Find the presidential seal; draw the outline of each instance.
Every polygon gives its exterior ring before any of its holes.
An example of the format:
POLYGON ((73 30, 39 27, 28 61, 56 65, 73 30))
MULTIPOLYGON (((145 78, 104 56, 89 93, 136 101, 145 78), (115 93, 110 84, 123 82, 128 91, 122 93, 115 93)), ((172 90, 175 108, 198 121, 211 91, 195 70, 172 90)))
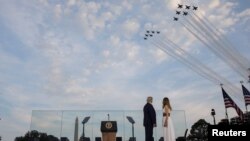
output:
POLYGON ((111 122, 107 122, 105 125, 105 126, 107 129, 111 129, 113 125, 112 124, 111 122))

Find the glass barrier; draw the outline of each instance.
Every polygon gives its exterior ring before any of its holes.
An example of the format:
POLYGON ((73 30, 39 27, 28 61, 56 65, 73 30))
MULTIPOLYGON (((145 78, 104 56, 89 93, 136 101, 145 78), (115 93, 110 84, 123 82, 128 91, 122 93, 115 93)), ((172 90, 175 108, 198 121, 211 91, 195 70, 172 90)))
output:
MULTIPOLYGON (((101 121, 116 121, 117 127, 116 137, 117 137, 119 141, 130 141, 134 136, 136 141, 141 141, 145 140, 145 130, 143 124, 143 111, 139 110, 119 111, 120 110, 110 111, 63 111, 56 111, 36 110, 32 110, 32 118, 30 128, 30 130, 35 130, 39 132, 45 133, 48 135, 53 135, 59 139, 66 138, 70 141, 76 141, 75 136, 77 136, 77 140, 79 141, 80 137, 84 137, 89 138, 90 141, 98 141, 102 138, 101 125, 101 121)), ((184 133, 186 129, 186 121, 185 112, 182 110, 173 110, 171 114, 175 130, 175 134, 176 138, 180 136, 184 136, 184 133)), ((157 126, 154 130, 154 140, 157 141, 163 136, 162 121, 162 113, 161 109, 156 111, 157 117, 157 126)))

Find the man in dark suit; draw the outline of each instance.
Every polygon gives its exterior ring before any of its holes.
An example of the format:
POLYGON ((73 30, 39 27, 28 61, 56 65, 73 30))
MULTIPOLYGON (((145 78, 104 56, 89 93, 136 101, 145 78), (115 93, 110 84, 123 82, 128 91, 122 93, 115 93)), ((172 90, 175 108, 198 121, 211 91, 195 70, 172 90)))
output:
POLYGON ((156 113, 154 108, 152 104, 153 100, 153 99, 150 95, 147 99, 147 103, 145 105, 143 109, 144 115, 143 124, 145 128, 145 141, 153 141, 153 128, 156 127, 156 113))

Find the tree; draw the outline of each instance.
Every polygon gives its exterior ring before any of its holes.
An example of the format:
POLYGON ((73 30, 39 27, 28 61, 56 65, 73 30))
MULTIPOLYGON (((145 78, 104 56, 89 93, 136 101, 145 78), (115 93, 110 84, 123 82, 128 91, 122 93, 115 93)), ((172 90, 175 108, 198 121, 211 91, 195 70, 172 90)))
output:
POLYGON ((203 119, 201 119, 199 120, 195 123, 194 122, 194 126, 193 124, 190 131, 190 133, 187 138, 190 141, 208 141, 208 125, 211 125, 203 119))
POLYGON ((16 136, 15 141, 38 141, 36 140, 43 141, 58 141, 60 140, 56 137, 52 135, 48 135, 45 133, 41 133, 35 130, 31 130, 33 131, 29 131, 23 136, 25 137, 20 136, 22 137, 17 137, 16 136))
POLYGON ((49 141, 48 137, 46 133, 40 133, 39 137, 40 135, 40 140, 43 141, 49 141))

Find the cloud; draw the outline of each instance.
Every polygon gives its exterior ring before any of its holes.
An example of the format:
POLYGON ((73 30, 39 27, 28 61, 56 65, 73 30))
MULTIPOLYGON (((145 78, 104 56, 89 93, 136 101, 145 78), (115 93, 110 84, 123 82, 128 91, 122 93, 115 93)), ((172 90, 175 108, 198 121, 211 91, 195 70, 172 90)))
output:
POLYGON ((172 10, 176 9, 178 4, 182 4, 181 0, 165 0, 166 6, 171 10, 172 10))
MULTIPOLYGON (((164 2, 149 2, 143 1, 133 2, 127 1, 119 2, 101 1, 79 1, 71 0, 64 2, 51 2, 45 0, 41 1, 28 3, 24 2, 4 1, 0 3, 0 30, 6 33, 13 32, 6 41, 0 41, 0 76, 1 90, 0 97, 2 113, 1 127, 7 127, 0 130, 4 135, 13 140, 13 136, 22 135, 30 128, 31 110, 94 110, 99 109, 104 110, 141 110, 148 95, 154 96, 156 109, 161 109, 162 98, 166 96, 170 98, 174 109, 185 111, 187 122, 189 127, 200 118, 213 122, 210 113, 211 108, 215 108, 218 118, 224 118, 225 109, 222 100, 220 88, 217 84, 212 83, 197 74, 177 60, 142 39, 145 29, 160 29, 163 36, 161 40, 166 41, 166 37, 178 44, 182 48, 196 57, 204 56, 200 60, 227 78, 238 80, 238 76, 234 76, 228 67, 205 49, 196 38, 184 30, 180 25, 171 21, 178 2, 173 0, 164 2), (9 129, 18 129, 13 132, 9 129), (20 50, 17 54, 14 50, 20 50)), ((249 20, 249 8, 238 12, 234 10, 240 4, 220 1, 206 1, 201 3, 199 12, 221 30, 227 31, 231 29, 245 29, 249 20)), ((39 116, 45 120, 58 118, 57 115, 45 117, 39 116)), ((234 34, 239 38, 243 36, 235 30, 234 34)), ((236 115, 234 109, 230 110, 230 116, 236 115)), ((50 127, 50 122, 39 126, 50 127)))
POLYGON ((153 55, 154 55, 155 59, 157 62, 158 63, 162 63, 160 62, 166 61, 166 60, 168 57, 165 52, 162 51, 162 50, 155 48, 157 49, 151 50, 153 55))
POLYGON ((250 19, 250 9, 247 9, 241 12, 236 15, 239 19, 238 21, 239 21, 241 25, 242 23, 245 27, 244 26, 245 31, 249 31, 248 32, 250 31, 250 27, 248 23, 249 23, 250 19))
POLYGON ((40 33, 39 29, 39 25, 45 25, 42 23, 43 19, 42 15, 45 13, 41 11, 41 10, 37 3, 22 3, 24 2, 13 3, 9 2, 11 3, 3 3, 2 7, 3 9, 4 10, 9 12, 6 14, 2 14, 1 17, 2 17, 4 22, 3 22, 12 32, 16 34, 22 43, 28 45, 26 46, 32 47, 36 46, 39 41, 40 33), (29 6, 33 7, 34 10, 32 11, 28 8, 21 8, 24 7, 29 7, 29 6))
POLYGON ((67 5, 70 6, 74 6, 76 4, 76 0, 68 0, 68 1, 67 5))
POLYGON ((214 0, 210 2, 208 6, 209 9, 213 9, 217 8, 219 8, 217 7, 221 5, 220 0, 214 0))
POLYGON ((74 22, 75 22, 77 26, 78 26, 83 30, 81 30, 85 37, 90 40, 94 38, 96 30, 100 30, 96 28, 101 28, 103 27, 103 23, 97 18, 95 14, 100 10, 100 5, 94 2, 82 2, 77 5, 76 5, 78 10, 77 12, 73 12, 73 8, 75 7, 67 7, 69 8, 65 10, 69 12, 67 12, 69 17, 68 18, 74 22))
POLYGON ((140 25, 137 21, 136 19, 127 19, 122 25, 124 35, 126 36, 124 37, 130 38, 135 34, 137 33, 140 27, 140 25))
MULTIPOLYGON (((208 18, 212 23, 214 26, 215 24, 217 29, 223 29, 221 30, 232 27, 238 20, 238 18, 234 15, 233 10, 234 7, 237 6, 237 3, 228 2, 224 3, 220 3, 220 1, 219 0, 217 1, 213 1, 210 3, 211 11, 209 8, 207 14, 208 16, 209 14, 208 18), (223 24, 217 21, 224 21, 223 24), (211 9, 217 9, 216 11, 211 9), (219 8, 216 7, 220 6, 219 7, 219 8)), ((204 19, 206 17, 205 15, 204 19)))
POLYGON ((55 15, 56 19, 60 19, 61 18, 62 10, 62 6, 59 4, 58 3, 55 7, 55 11, 54 9, 55 13, 55 15))

